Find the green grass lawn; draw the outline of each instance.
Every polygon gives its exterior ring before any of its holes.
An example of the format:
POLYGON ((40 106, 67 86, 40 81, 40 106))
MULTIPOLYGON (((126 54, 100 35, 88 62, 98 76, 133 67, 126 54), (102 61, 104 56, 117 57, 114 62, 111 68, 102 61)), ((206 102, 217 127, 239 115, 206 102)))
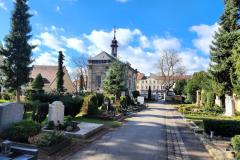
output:
POLYGON ((7 100, 0 99, 0 103, 6 103, 11 101, 7 100))
POLYGON ((74 118, 74 121, 83 122, 95 123, 99 124, 103 124, 107 126, 108 127, 112 128, 116 128, 122 126, 123 122, 116 121, 104 120, 92 118, 87 118, 79 116, 79 117, 74 118))
MULTIPOLYGON (((107 126, 108 127, 112 128, 116 128, 122 126, 123 122, 116 121, 112 120, 113 121, 109 120, 104 120, 93 118, 86 118, 81 116, 77 116, 77 117, 73 119, 74 121, 81 122, 87 122, 92 123, 103 124, 107 126)), ((32 118, 32 112, 26 112, 24 116, 24 119, 29 120, 33 119, 32 118)), ((47 117, 42 123, 43 126, 47 124, 48 123, 47 120, 48 122, 47 117)))

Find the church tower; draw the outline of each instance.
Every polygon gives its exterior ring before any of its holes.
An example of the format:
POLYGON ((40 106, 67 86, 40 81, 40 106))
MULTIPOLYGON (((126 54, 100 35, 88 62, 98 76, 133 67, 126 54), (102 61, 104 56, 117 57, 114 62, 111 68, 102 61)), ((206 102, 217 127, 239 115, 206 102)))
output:
POLYGON ((116 57, 117 59, 117 55, 118 41, 116 39, 116 28, 114 28, 114 37, 112 41, 111 47, 112 49, 112 53, 111 51, 112 56, 116 57))

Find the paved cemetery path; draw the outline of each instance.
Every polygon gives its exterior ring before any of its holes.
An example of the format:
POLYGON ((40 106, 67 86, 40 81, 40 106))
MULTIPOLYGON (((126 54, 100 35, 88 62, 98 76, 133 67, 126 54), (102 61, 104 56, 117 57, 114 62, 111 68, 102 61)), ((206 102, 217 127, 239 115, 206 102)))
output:
POLYGON ((193 133, 189 131, 181 117, 174 109, 174 108, 167 105, 154 103, 156 104, 149 104, 149 108, 139 113, 135 116, 133 118, 129 118, 125 124, 121 127, 115 130, 104 135, 101 139, 97 140, 82 150, 73 155, 70 159, 73 160, 148 160, 181 159, 206 160, 211 159, 207 152, 199 140, 195 137, 193 133))

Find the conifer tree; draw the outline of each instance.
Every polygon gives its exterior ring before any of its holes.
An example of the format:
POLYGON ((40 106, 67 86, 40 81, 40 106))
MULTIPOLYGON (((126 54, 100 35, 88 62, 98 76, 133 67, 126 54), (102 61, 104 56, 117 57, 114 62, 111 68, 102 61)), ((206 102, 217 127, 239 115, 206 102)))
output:
POLYGON ((148 91, 148 99, 151 100, 152 93, 151 92, 151 86, 149 86, 148 91))
POLYGON ((106 93, 111 94, 115 94, 113 95, 117 96, 121 93, 120 92, 125 90, 124 74, 124 65, 118 61, 116 59, 111 65, 106 74, 106 76, 103 82, 103 89, 106 93))
POLYGON ((227 93, 232 94, 233 89, 232 80, 233 74, 232 76, 233 70, 232 54, 232 50, 234 47, 237 41, 240 37, 240 34, 236 31, 240 28, 238 23, 239 19, 239 10, 238 5, 239 5, 237 0, 225 0, 225 7, 224 14, 221 16, 219 24, 220 26, 218 32, 215 33, 215 36, 211 46, 210 47, 210 58, 211 62, 210 65, 210 69, 209 71, 213 79, 224 88, 224 93, 227 93))
POLYGON ((59 51, 58 64, 57 80, 57 89, 58 93, 63 93, 65 91, 64 86, 64 68, 63 66, 64 56, 62 52, 63 51, 59 51))
POLYGON ((42 93, 45 91, 43 89, 44 85, 44 81, 41 74, 38 74, 32 83, 32 89, 36 91, 38 93, 42 93))
POLYGON ((1 68, 4 74, 5 78, 5 83, 4 81, 5 86, 11 90, 16 91, 16 101, 19 102, 20 100, 21 86, 31 81, 29 77, 31 69, 30 65, 32 62, 31 58, 33 46, 28 43, 31 37, 30 31, 31 33, 31 28, 29 20, 31 16, 28 11, 29 11, 29 7, 26 0, 14 0, 14 10, 12 14, 11 21, 11 27, 10 32, 5 38, 5 45, 0 48, 0 55, 4 56, 3 65, 1 68))

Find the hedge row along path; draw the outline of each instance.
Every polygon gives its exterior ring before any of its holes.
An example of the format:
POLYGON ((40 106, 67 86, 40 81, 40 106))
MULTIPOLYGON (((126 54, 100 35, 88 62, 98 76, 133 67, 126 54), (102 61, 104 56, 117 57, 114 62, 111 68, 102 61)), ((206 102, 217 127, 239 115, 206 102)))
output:
POLYGON ((81 159, 86 160, 148 160, 180 159, 187 160, 191 159, 196 160, 207 160, 211 158, 206 150, 199 140, 186 126, 185 122, 177 111, 173 107, 166 104, 162 104, 160 103, 156 103, 148 104, 149 108, 144 111, 140 112, 132 118, 127 119, 127 122, 121 127, 113 131, 108 133, 98 140, 92 143, 88 146, 82 150, 73 155, 70 159, 73 160, 77 160, 81 159))

